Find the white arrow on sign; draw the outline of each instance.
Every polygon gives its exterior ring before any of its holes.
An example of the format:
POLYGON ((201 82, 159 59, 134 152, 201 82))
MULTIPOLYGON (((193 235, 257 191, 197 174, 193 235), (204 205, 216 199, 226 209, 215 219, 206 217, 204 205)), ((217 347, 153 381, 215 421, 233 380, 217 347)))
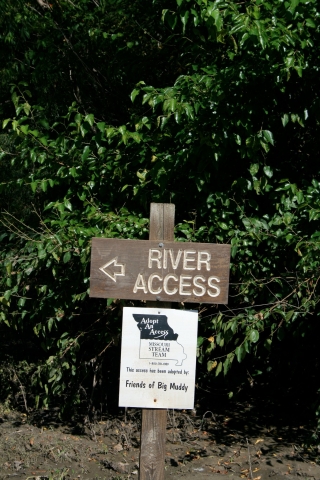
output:
POLYGON ((115 282, 117 281, 116 276, 125 276, 125 264, 117 263, 118 259, 118 257, 115 257, 107 263, 98 269, 101 271, 115 282), (120 273, 118 272, 114 272, 113 274, 108 271, 107 268, 108 267, 113 264, 114 264, 115 267, 120 267, 120 273))

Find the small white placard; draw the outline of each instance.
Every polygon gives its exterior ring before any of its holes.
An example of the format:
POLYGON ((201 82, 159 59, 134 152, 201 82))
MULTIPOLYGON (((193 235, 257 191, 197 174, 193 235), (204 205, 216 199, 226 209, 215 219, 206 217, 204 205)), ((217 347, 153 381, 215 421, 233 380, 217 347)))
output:
POLYGON ((119 406, 124 407, 157 408, 194 409, 194 399, 198 314, 194 311, 154 308, 140 308, 124 307, 123 312, 120 383, 119 406))

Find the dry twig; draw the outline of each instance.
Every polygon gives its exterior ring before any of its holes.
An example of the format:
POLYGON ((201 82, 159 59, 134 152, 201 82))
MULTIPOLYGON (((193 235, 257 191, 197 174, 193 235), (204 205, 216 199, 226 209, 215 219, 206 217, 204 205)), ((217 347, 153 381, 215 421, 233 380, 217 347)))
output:
POLYGON ((250 480, 253 480, 252 466, 251 462, 250 449, 248 439, 246 438, 247 445, 248 451, 248 460, 249 468, 250 480))

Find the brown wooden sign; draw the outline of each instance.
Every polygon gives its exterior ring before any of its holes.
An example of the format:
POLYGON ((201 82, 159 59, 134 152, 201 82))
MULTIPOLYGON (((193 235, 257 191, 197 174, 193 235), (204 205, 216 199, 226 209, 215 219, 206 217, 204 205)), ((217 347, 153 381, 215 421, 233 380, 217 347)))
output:
POLYGON ((230 261, 230 246, 223 244, 210 244, 164 241, 111 239, 103 238, 92 238, 92 247, 90 281, 90 297, 185 302, 226 304, 228 300, 228 292, 230 261))

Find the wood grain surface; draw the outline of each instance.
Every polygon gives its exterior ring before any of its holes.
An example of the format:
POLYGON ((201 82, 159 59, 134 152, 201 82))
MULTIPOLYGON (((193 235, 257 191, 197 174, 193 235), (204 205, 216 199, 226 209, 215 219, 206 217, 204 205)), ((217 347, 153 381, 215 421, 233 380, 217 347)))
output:
MULTIPOLYGON (((142 409, 142 416, 139 471, 139 480, 164 480, 165 452, 166 430, 166 419, 167 413, 166 409, 142 409)), ((174 233, 174 226, 175 206, 171 204, 158 204, 152 203, 150 211, 150 225, 149 236, 150 240, 172 240, 174 233)), ((156 307, 160 305, 159 302, 147 302, 147 307, 156 307)), ((171 304, 161 302, 161 308, 170 308, 171 304)))
POLYGON ((167 412, 166 409, 142 409, 142 416, 141 439, 140 451, 139 474, 139 480, 164 480, 165 455, 166 425, 167 412))
POLYGON ((172 204, 162 209, 157 205, 151 215, 150 232, 150 240, 132 240, 101 238, 92 238, 92 246, 90 280, 90 296, 100 298, 111 298, 162 301, 227 304, 228 298, 229 274, 230 266, 230 245, 222 244, 209 244, 173 241, 173 228, 169 228, 167 224, 173 225, 172 204), (156 236, 164 238, 157 241, 156 236), (164 221, 164 218, 168 218, 168 224, 164 221))
POLYGON ((149 240, 159 240, 174 241, 174 232, 175 210, 175 205, 171 204, 155 203, 151 203, 150 210, 149 240))

